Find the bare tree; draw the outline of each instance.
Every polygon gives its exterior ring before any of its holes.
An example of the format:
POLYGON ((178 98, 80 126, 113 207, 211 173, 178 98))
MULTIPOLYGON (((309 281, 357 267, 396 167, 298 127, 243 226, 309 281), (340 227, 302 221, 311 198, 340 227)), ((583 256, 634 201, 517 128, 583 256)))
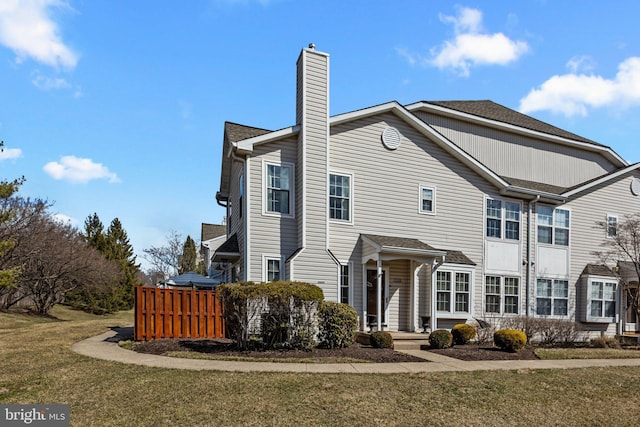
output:
POLYGON ((170 276, 174 276, 178 274, 183 247, 183 243, 181 235, 173 229, 166 237, 166 245, 157 247, 153 246, 147 249, 143 249, 144 254, 143 258, 149 262, 152 267, 149 271, 161 274, 165 278, 170 276))
POLYGON ((618 276, 623 286, 623 290, 626 296, 627 304, 634 309, 636 314, 640 319, 640 293, 637 288, 631 287, 627 280, 631 276, 635 273, 635 279, 640 278, 640 213, 635 213, 630 215, 626 215, 616 224, 605 222, 598 222, 597 227, 604 231, 608 237, 603 244, 603 250, 594 252, 600 259, 603 264, 612 267, 612 269, 618 276))
POLYGON ((96 250, 88 246, 76 228, 59 222, 46 215, 41 215, 26 231, 19 239, 21 243, 16 253, 22 261, 22 272, 18 281, 20 288, 32 302, 39 313, 47 314, 54 305, 63 302, 66 294, 83 287, 108 288, 117 284, 120 272, 116 263, 108 260, 96 250))

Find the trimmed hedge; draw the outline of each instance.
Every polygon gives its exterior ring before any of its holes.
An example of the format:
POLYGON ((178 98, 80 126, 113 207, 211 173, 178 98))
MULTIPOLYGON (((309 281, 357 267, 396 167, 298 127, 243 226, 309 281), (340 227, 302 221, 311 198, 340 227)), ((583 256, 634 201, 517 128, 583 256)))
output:
POLYGON ((509 329, 504 329, 494 332, 494 342, 501 350, 511 352, 516 352, 525 347, 527 342, 527 338, 525 333, 519 330, 509 329))
POLYGON ((327 348, 342 348, 347 347, 353 343, 358 325, 357 321, 358 317, 355 309, 347 304, 325 301, 320 303, 318 312, 319 330, 318 339, 320 347, 327 348))
POLYGON ((453 336, 448 330, 440 329, 432 332, 429 337, 430 346, 434 349, 442 349, 450 347, 452 344, 453 336))
POLYGON ((387 348, 394 349, 394 344, 393 339, 390 333, 385 331, 376 331, 371 334, 370 338, 371 346, 374 348, 387 348))
POLYGON ((459 345, 463 345, 467 343, 475 338, 477 333, 476 329, 472 325, 466 324, 458 324, 454 325, 451 331, 454 344, 459 345))
POLYGON ((288 347, 307 348, 314 345, 317 332, 317 320, 316 316, 318 305, 324 298, 322 290, 317 286, 308 283, 284 281, 263 283, 246 282, 219 285, 216 289, 221 300, 228 337, 236 340, 237 347, 247 349, 252 344, 258 344, 264 347, 288 347), (251 336, 252 332, 256 325, 260 326, 260 340, 256 342, 251 336))

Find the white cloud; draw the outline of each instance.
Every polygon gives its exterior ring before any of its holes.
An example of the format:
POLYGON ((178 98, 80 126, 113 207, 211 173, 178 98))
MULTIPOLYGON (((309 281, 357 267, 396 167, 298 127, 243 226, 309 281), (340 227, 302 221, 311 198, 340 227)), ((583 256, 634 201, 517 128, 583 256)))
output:
MULTIPOLYGON (((589 109, 606 107, 625 108, 640 105, 640 57, 629 57, 618 66, 618 71, 614 78, 608 79, 598 75, 573 72, 562 75, 554 75, 537 88, 531 90, 525 97, 520 100, 520 112, 527 113, 545 110, 568 116, 587 116, 589 109)), ((570 60, 568 66, 570 70, 578 70, 570 60)))
POLYGON ((32 81, 33 84, 38 88, 42 90, 66 89, 72 88, 71 86, 65 79, 61 78, 56 78, 48 77, 41 75, 36 75, 32 81))
POLYGON ((507 65, 517 60, 530 49, 525 41, 514 41, 502 33, 496 33, 490 34, 485 32, 482 25, 482 12, 476 9, 468 8, 459 8, 458 16, 450 16, 440 15, 440 21, 449 24, 453 24, 455 37, 444 42, 441 46, 432 48, 428 57, 418 54, 411 53, 403 48, 395 49, 397 53, 413 65, 417 63, 428 66, 433 66, 443 69, 450 69, 462 76, 469 76, 471 68, 476 66, 497 65, 507 65))
POLYGON ((57 221, 63 224, 64 225, 70 225, 75 227, 80 223, 76 219, 67 215, 59 213, 52 215, 52 218, 57 221))
POLYGON ((99 163, 94 163, 91 159, 85 158, 80 158, 73 156, 63 156, 59 162, 49 162, 42 169, 56 180, 67 180, 73 183, 85 183, 91 180, 98 179, 106 179, 111 183, 118 183, 120 180, 115 173, 111 172, 107 167, 99 163))
POLYGON ((591 57, 584 55, 580 56, 574 56, 567 62, 566 66, 572 74, 580 72, 591 72, 595 67, 595 61, 591 57))
POLYGON ((0 161, 7 160, 14 160, 18 158, 22 157, 22 150, 17 148, 2 148, 0 152, 0 161))
POLYGON ((49 15, 52 7, 71 9, 65 0, 1 0, 0 5, 0 43, 14 51, 17 56, 16 60, 19 64, 27 58, 31 58, 43 64, 56 68, 72 69, 77 65, 78 57, 62 40, 58 26, 49 15))

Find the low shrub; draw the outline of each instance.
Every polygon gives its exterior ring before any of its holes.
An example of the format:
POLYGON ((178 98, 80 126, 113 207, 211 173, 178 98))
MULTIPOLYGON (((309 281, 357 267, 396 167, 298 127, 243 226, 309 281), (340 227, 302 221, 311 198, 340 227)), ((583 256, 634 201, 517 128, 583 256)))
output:
POLYGON ((371 346, 374 348, 387 348, 394 349, 394 344, 393 339, 390 333, 385 331, 376 331, 371 334, 370 339, 371 346))
POLYGON ((525 333, 519 330, 511 329, 504 329, 494 332, 494 342, 497 347, 504 351, 512 352, 516 352, 521 349, 524 348, 527 342, 527 338, 525 333))
POLYGON ((451 333, 447 330, 439 329, 441 330, 436 330, 431 333, 429 337, 429 340, 431 348, 438 349, 448 348, 452 345, 453 337, 451 333))
POLYGON ((475 338, 477 334, 476 329, 472 325, 466 324, 458 324, 454 325, 451 331, 453 342, 456 345, 463 345, 467 343, 475 338))
POLYGON ((602 336, 591 340, 590 343, 591 347, 596 348, 620 349, 621 347, 620 343, 616 339, 612 337, 602 336))
POLYGON ((326 301, 320 303, 318 312, 319 330, 318 338, 320 347, 327 348, 342 348, 347 347, 353 343, 355 334, 357 330, 357 313, 355 309, 347 304, 326 301))

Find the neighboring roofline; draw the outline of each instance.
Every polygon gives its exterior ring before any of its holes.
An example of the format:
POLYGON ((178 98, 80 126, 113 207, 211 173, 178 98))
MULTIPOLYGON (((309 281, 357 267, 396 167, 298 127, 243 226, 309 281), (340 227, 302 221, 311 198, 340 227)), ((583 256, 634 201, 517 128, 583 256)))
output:
POLYGON ((486 118, 433 104, 423 101, 419 101, 405 106, 406 110, 412 111, 420 109, 426 109, 438 112, 451 117, 461 118, 467 121, 478 123, 505 130, 534 137, 569 146, 573 146, 590 151, 602 153, 611 160, 618 163, 619 166, 627 166, 630 164, 608 146, 592 144, 563 137, 499 121, 486 118))
MULTIPOLYGON (((297 134, 301 128, 298 124, 294 126, 288 127, 265 134, 239 141, 231 141, 232 149, 238 154, 250 154, 253 150, 253 146, 270 142, 279 139, 297 134)), ((228 155, 230 156, 231 151, 228 155)))
POLYGON ((619 170, 606 175, 598 179, 589 182, 564 193, 561 195, 567 198, 592 188, 606 182, 617 178, 623 175, 635 170, 640 169, 640 162, 639 162, 619 170))
POLYGON ((511 195, 510 192, 516 193, 521 196, 525 195, 531 197, 532 199, 540 196, 540 200, 544 202, 557 203, 563 204, 562 203, 566 202, 567 197, 563 195, 556 194, 517 186, 509 185, 508 187, 501 190, 501 195, 511 195))

